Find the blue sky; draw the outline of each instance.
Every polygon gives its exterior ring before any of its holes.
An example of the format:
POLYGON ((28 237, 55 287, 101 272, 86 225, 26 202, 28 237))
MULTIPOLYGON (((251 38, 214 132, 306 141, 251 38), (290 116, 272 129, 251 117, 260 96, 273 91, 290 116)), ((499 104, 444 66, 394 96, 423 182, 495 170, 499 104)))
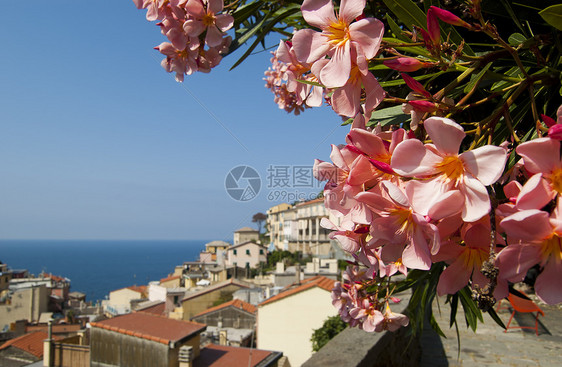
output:
POLYGON ((342 120, 327 107, 307 110, 299 116, 290 115, 277 108, 269 91, 264 88, 263 71, 268 67, 270 55, 266 52, 255 55, 233 71, 227 71, 236 59, 235 55, 228 57, 209 74, 191 75, 181 85, 160 67, 161 55, 152 48, 165 40, 154 23, 146 22, 144 10, 137 10, 132 1, 14 1, 2 3, 4 18, 0 25, 0 38, 3 49, 0 63, 0 239, 229 239, 236 228, 252 225, 251 216, 284 200, 268 200, 282 192, 289 194, 311 192, 303 188, 267 188, 267 170, 268 166, 312 165, 314 158, 329 160, 330 144, 343 143, 347 128, 339 126, 342 120), (239 202, 230 198, 224 187, 225 177, 232 168, 240 165, 253 166, 262 177, 262 191, 253 201, 239 202))

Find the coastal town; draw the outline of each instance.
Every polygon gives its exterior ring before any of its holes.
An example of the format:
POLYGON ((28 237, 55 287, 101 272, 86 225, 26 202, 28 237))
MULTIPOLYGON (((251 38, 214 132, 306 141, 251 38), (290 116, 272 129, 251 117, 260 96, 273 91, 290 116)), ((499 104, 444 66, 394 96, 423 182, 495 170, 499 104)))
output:
POLYGON ((293 204, 281 203, 254 217, 259 229, 244 227, 233 232, 232 243, 218 240, 207 243, 196 261, 188 261, 178 264, 160 279, 111 291, 102 302, 87 302, 85 293, 71 291, 71 281, 65 277, 44 272, 36 276, 23 269, 11 269, 8 264, 0 264, 0 366, 10 367, 31 366, 57 367, 62 366, 84 367, 91 366, 164 366, 193 367, 212 366, 299 367, 313 355, 312 334, 330 317, 337 315, 337 309, 331 305, 331 291, 340 276, 338 261, 345 260, 345 256, 337 244, 329 236, 330 231, 320 226, 323 217, 331 219, 320 198, 293 204))

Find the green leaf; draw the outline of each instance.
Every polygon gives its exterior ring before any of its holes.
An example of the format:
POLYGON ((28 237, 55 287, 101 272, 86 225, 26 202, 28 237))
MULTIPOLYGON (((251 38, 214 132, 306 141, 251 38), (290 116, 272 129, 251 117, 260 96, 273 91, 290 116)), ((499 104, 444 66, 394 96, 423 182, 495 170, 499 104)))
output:
POLYGON ((471 81, 466 85, 464 89, 464 93, 467 93, 474 88, 475 85, 483 78, 487 71, 491 66, 493 64, 489 63, 477 74, 471 76, 471 81))
POLYGON ((436 331, 439 336, 446 338, 446 336, 441 329, 434 316, 433 313, 430 316, 430 324, 434 331, 436 331))
POLYGON ((426 15, 424 13, 416 4, 409 0, 383 0, 386 5, 396 16, 408 29, 412 30, 414 25, 425 28, 426 19, 426 15))
POLYGON ((517 46, 526 41, 526 37, 523 35, 519 33, 513 33, 513 34, 509 36, 508 41, 509 44, 513 46, 517 46))
POLYGON ((236 27, 258 11, 264 4, 264 3, 260 1, 256 1, 249 4, 244 5, 238 8, 232 15, 234 19, 234 26, 236 27))
POLYGON ((398 39, 405 42, 411 42, 413 41, 403 34, 401 29, 400 28, 396 23, 389 15, 390 14, 386 14, 385 18, 387 21, 392 32, 395 36, 398 39))
POLYGON ((456 320, 457 311, 458 307, 458 301, 459 297, 458 294, 456 294, 451 297, 451 302, 450 323, 450 327, 452 327, 456 320))
POLYGON ((395 106, 374 111, 369 121, 368 126, 376 125, 377 123, 381 123, 382 126, 395 125, 407 122, 410 118, 410 116, 404 113, 401 105, 395 106))
MULTIPOLYGON (((295 4, 290 4, 292 5, 287 7, 288 9, 278 15, 270 21, 264 26, 260 27, 260 32, 254 42, 246 51, 235 63, 229 70, 232 70, 244 61, 252 52, 255 48, 266 36, 270 31, 273 28, 282 20, 300 11, 300 6, 295 4)), ((229 53, 231 52, 229 49, 229 53)))
POLYGON ((229 48, 228 55, 236 50, 243 44, 257 33, 262 28, 264 23, 266 22, 270 15, 266 14, 262 19, 251 28, 242 33, 240 36, 235 38, 232 42, 229 48))
POLYGON ((512 7, 511 6, 511 2, 506 0, 501 0, 502 3, 507 12, 513 21, 520 30, 525 34, 525 39, 528 36, 526 31, 517 17, 512 7))
POLYGON ((471 296, 471 289, 467 286, 458 292, 460 300, 464 310, 465 314, 465 318, 468 326, 474 331, 476 331, 478 320, 483 321, 482 312, 479 310, 471 296))
POLYGON ((546 8, 539 12, 539 15, 550 25, 557 29, 562 31, 562 4, 557 4, 546 8))
POLYGON ((506 329, 506 327, 503 322, 499 317, 496 312, 493 308, 488 309, 488 313, 497 324, 504 329, 506 329))

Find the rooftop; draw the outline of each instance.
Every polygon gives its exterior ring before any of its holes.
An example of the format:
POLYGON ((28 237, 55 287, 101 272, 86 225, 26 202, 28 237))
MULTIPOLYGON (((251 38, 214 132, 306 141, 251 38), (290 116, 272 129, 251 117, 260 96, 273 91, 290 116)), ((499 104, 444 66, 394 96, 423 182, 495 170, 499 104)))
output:
POLYGON ((245 311, 252 314, 256 314, 257 310, 257 307, 253 305, 238 299, 233 300, 208 309, 200 313, 193 317, 196 317, 209 313, 222 309, 229 307, 234 307, 245 311))
MULTIPOLYGON (((14 339, 12 339, 0 346, 0 351, 10 347, 16 348, 31 354, 38 358, 42 358, 43 354, 43 341, 48 338, 48 333, 41 331, 37 331, 28 333, 14 339)), ((54 336, 53 335, 53 339, 57 340, 61 338, 54 336)))
POLYGON ((229 247, 227 250, 228 251, 230 251, 249 244, 253 244, 264 249, 267 249, 267 247, 261 244, 259 244, 253 241, 247 241, 242 243, 241 243, 237 245, 229 247))
POLYGON ((202 332, 206 327, 206 325, 194 322, 171 319, 145 312, 135 312, 130 314, 124 315, 98 322, 91 323, 91 326, 145 339, 165 344, 182 340, 194 334, 202 332))
POLYGON ((230 246, 231 244, 227 242, 218 240, 216 241, 212 241, 206 244, 205 243, 205 247, 219 247, 230 246))
POLYGON ((259 304, 258 306, 262 306, 279 300, 315 287, 318 287, 327 291, 331 292, 334 286, 335 281, 326 277, 322 276, 317 276, 305 279, 300 282, 300 285, 296 284, 291 285, 287 287, 283 291, 259 304))
POLYGON ((280 358, 282 354, 278 352, 267 351, 263 350, 228 346, 223 346, 214 344, 210 344, 201 349, 199 357, 194 360, 193 367, 225 367, 240 366, 257 367, 258 365, 263 366, 268 366, 270 363, 263 363, 268 359, 273 362, 280 358))
POLYGON ((258 230, 248 227, 245 227, 241 228, 235 231, 235 233, 240 232, 258 232, 258 230))
POLYGON ((181 278, 180 274, 175 276, 171 276, 164 278, 160 279, 160 283, 165 282, 181 278))

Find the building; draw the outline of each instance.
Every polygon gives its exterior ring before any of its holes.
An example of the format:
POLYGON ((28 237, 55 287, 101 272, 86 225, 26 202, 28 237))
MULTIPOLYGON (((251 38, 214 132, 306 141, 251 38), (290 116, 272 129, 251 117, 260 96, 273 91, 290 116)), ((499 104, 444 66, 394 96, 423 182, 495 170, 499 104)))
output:
POLYGON ((235 266, 245 268, 257 268, 259 264, 267 262, 267 250, 265 246, 256 243, 252 241, 248 241, 231 247, 227 250, 226 267, 235 266))
POLYGON ((206 287, 199 291, 189 294, 180 302, 183 309, 183 320, 189 320, 194 316, 216 305, 216 303, 228 301, 232 300, 233 293, 241 289, 248 289, 251 287, 245 283, 233 278, 229 279, 229 280, 206 287))
POLYGON ((208 309, 191 318, 191 320, 197 322, 205 324, 209 326, 225 327, 246 329, 253 329, 255 325, 256 319, 257 307, 241 300, 236 299, 231 301, 230 301, 208 309))
POLYGON ((139 302, 148 298, 147 286, 131 286, 116 290, 109 293, 109 299, 103 302, 103 306, 104 314, 109 317, 130 313, 133 309, 134 304, 139 302))
POLYGON ((312 343, 310 339, 314 330, 320 328, 328 317, 337 315, 337 309, 332 306, 331 291, 334 286, 334 280, 321 276, 316 276, 302 281, 286 289, 258 305, 257 328, 257 346, 261 349, 275 349, 283 352, 292 367, 300 367, 312 354, 312 343))
POLYGON ((323 199, 316 199, 298 203, 293 206, 286 204, 280 204, 271 208, 267 211, 268 215, 268 222, 270 230, 271 246, 278 250, 287 250, 293 252, 299 251, 305 255, 309 255, 323 257, 332 257, 334 253, 333 247, 334 243, 328 236, 330 231, 320 226, 320 221, 324 218, 329 218, 329 211, 325 208, 323 199))
POLYGON ((250 241, 259 242, 259 234, 258 230, 253 229, 249 227, 244 227, 239 229, 234 232, 234 238, 233 245, 236 246, 236 245, 250 241))
POLYGON ((205 244, 205 251, 201 252, 200 257, 200 262, 214 262, 220 265, 224 264, 225 255, 225 251, 232 245, 224 241, 213 241, 205 244))
POLYGON ((131 366, 175 367, 180 365, 180 349, 190 351, 190 358, 195 359, 200 356, 200 334, 206 329, 206 325, 187 321, 177 320, 142 312, 135 312, 99 322, 91 323, 90 342, 91 367, 131 366))
POLYGON ((272 207, 267 210, 267 218, 266 222, 270 240, 270 245, 278 250, 288 250, 288 246, 286 249, 284 246, 284 217, 287 212, 293 207, 287 203, 282 203, 272 207))
POLYGON ((3 292, 8 290, 9 286, 9 283, 12 278, 12 271, 8 269, 7 265, 0 262, 0 303, 1 301, 3 296, 3 292))
POLYGON ((40 318, 42 313, 48 312, 48 308, 50 292, 46 284, 42 283, 37 284, 27 283, 26 286, 22 285, 11 291, 8 295, 0 304, 0 332, 9 329, 11 324, 19 320, 26 320, 29 322, 37 322, 40 318))

